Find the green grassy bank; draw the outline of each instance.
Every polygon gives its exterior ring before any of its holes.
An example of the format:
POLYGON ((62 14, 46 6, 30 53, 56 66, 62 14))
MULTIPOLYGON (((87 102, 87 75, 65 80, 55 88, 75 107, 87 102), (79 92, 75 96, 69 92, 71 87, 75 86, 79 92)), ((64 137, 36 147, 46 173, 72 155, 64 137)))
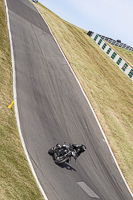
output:
MULTIPOLYGON (((48 24, 64 52, 73 69, 86 93, 99 120, 120 167, 132 191, 133 191, 133 127, 133 83, 118 67, 99 47, 87 34, 87 31, 81 29, 65 21, 59 17, 43 6, 37 2, 36 6, 40 11, 44 18, 48 24)), ((124 57, 132 63, 133 61, 133 53, 125 49, 117 48, 118 51, 121 52, 121 56, 124 57)))
POLYGON ((36 199, 39 200, 43 200, 43 198, 36 182, 33 176, 29 165, 24 152, 19 135, 16 123, 16 120, 14 110, 14 106, 10 109, 8 109, 8 105, 12 102, 13 98, 13 90, 12 86, 13 82, 12 67, 11 63, 10 50, 8 34, 7 26, 5 9, 4 0, 0 0, 0 103, 1 101, 0 108, 0 123, 1 121, 0 128, 0 199, 3 200, 32 200, 36 199))

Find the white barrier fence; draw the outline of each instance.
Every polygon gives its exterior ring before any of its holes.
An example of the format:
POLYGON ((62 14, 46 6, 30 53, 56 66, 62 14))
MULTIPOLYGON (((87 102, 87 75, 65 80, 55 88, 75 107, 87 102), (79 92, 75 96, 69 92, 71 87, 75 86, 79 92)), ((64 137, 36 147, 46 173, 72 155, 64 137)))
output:
POLYGON ((102 39, 106 41, 115 46, 116 46, 127 49, 128 50, 133 51, 133 47, 130 46, 123 43, 122 44, 120 40, 117 40, 117 41, 111 38, 109 38, 105 36, 98 34, 102 39))
POLYGON ((99 46, 108 56, 112 59, 125 74, 133 81, 133 68, 130 67, 116 52, 107 45, 99 35, 93 32, 90 33, 92 34, 88 34, 99 46))

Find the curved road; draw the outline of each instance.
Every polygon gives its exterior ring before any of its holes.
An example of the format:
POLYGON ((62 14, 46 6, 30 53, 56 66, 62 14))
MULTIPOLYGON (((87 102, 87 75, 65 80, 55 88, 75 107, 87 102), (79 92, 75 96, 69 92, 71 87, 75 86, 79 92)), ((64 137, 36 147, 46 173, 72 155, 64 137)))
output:
POLYGON ((17 103, 18 107, 20 124, 23 137, 29 156, 39 181, 49 200, 94 200, 98 199, 103 200, 131 200, 132 197, 124 182, 116 165, 93 114, 72 72, 57 45, 47 26, 34 6, 27 0, 7 0, 7 2, 14 54, 16 79, 17 103), (57 143, 63 143, 64 141, 68 143, 83 143, 87 146, 87 150, 76 162, 72 159, 71 163, 60 166, 56 165, 48 154, 48 149, 57 143))

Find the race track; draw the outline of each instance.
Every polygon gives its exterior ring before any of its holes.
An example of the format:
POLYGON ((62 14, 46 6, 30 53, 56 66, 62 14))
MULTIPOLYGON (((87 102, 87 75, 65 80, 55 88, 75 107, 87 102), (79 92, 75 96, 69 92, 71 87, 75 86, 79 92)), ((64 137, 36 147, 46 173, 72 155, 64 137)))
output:
POLYGON ((27 0, 6 0, 7 3, 14 56, 16 79, 16 90, 20 124, 23 137, 27 151, 39 181, 46 195, 49 200, 131 200, 132 197, 121 176, 94 116, 89 105, 74 76, 71 70, 63 56, 48 27, 34 6, 27 0), (72 159, 71 163, 60 166, 56 165, 52 159, 48 154, 48 149, 57 143, 61 144, 65 142, 69 143, 86 144, 87 150, 76 162, 72 159))

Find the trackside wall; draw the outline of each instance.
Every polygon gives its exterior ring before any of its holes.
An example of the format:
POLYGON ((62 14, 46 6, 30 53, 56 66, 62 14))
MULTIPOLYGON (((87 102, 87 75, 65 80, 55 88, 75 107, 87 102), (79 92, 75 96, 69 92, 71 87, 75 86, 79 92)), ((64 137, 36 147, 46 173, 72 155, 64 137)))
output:
POLYGON ((92 32, 92 34, 90 36, 99 46, 107 55, 111 58, 124 73, 133 81, 133 68, 128 65, 115 51, 108 46, 98 34, 92 32))

